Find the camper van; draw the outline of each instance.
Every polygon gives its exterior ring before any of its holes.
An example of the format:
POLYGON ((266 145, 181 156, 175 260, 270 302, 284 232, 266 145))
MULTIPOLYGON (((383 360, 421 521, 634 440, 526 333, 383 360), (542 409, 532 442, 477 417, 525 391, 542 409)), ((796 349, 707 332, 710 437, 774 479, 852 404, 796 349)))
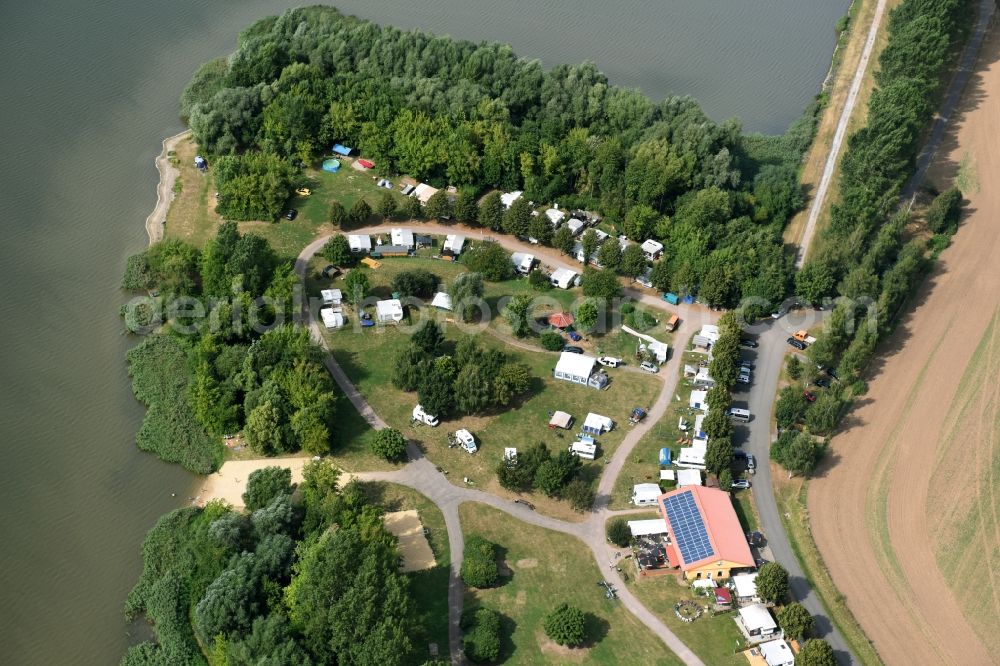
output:
POLYGON ((581 439, 573 443, 568 449, 570 453, 584 459, 591 460, 596 459, 597 445, 593 438, 587 437, 581 437, 581 439))
POLYGON ((439 426, 439 420, 435 417, 426 413, 423 409, 421 405, 417 404, 413 409, 412 414, 412 420, 419 423, 423 423, 433 427, 439 426))
POLYGON ((747 409, 737 408, 730 408, 729 412, 729 416, 734 420, 746 423, 751 420, 751 413, 747 409))

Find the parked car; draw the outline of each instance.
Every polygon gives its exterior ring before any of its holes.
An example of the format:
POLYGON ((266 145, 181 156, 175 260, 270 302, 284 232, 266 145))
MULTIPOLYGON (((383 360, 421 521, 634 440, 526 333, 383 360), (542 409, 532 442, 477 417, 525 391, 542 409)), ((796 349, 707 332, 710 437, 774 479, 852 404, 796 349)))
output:
POLYGON ((748 544, 755 547, 759 547, 764 545, 765 539, 764 535, 758 531, 754 531, 746 533, 746 537, 748 544))
POLYGON ((814 379, 812 383, 815 386, 822 388, 828 388, 832 385, 828 379, 821 377, 814 379))
POLYGON ((811 403, 816 401, 816 395, 807 390, 806 389, 803 393, 806 400, 811 403))
POLYGON ((751 377, 749 373, 742 373, 737 377, 737 382, 743 384, 751 384, 751 377))
POLYGON ((755 340, 748 338, 743 338, 740 340, 740 344, 742 347, 754 349, 758 347, 759 343, 755 340))
POLYGON ((782 306, 777 310, 770 315, 772 319, 778 319, 787 314, 788 310, 786 307, 782 306))
POLYGON ((801 351, 806 348, 806 343, 796 339, 794 337, 790 337, 786 339, 787 344, 801 351))
POLYGON ((585 353, 583 349, 579 347, 570 345, 567 345, 563 347, 562 351, 572 353, 581 354, 585 353))
POLYGON ((335 278, 340 274, 340 270, 334 264, 329 264, 325 266, 322 272, 322 276, 325 278, 335 278))
POLYGON ((641 369, 647 372, 653 373, 657 373, 660 368, 656 365, 648 361, 643 361, 640 365, 641 369))
POLYGON ((831 367, 825 367, 824 371, 826 375, 836 380, 840 380, 838 376, 835 369, 831 367))
POLYGON ((752 472, 756 469, 755 460, 753 454, 747 453, 747 468, 752 472))
POLYGON ((295 209, 288 209, 284 215, 285 219, 289 220, 293 220, 296 218, 298 211, 295 209))
POLYGON ((747 489, 751 487, 750 481, 745 479, 734 480, 731 484, 731 488, 736 489, 747 489))
POLYGON ((618 368, 622 363, 622 359, 614 357, 606 356, 600 356, 597 360, 600 365, 607 367, 618 368))
POLYGON ((749 361, 745 360, 740 360, 740 369, 743 370, 751 371, 755 369, 755 364, 749 361))
POLYGON ((582 336, 576 332, 572 330, 568 330, 567 333, 571 340, 576 341, 580 341, 582 338, 582 336))

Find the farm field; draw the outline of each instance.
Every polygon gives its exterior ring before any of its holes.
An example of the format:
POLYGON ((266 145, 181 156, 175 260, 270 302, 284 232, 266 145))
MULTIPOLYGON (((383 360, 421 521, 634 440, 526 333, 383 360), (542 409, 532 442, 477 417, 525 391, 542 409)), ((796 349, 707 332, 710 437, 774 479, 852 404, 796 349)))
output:
POLYGON ((845 421, 845 431, 832 440, 832 464, 809 484, 808 507, 815 539, 833 580, 886 663, 993 663, 1000 646, 1000 520, 1000 496, 995 489, 1000 470, 1000 398, 995 380, 1000 373, 1000 331, 997 326, 1000 297, 1000 245, 995 224, 1000 212, 1000 191, 974 182, 994 183, 1000 174, 1000 37, 995 30, 986 39, 978 68, 966 89, 965 98, 930 176, 938 190, 960 178, 970 205, 954 241, 912 301, 913 308, 885 346, 878 373, 871 379, 869 393, 845 421))
POLYGON ((681 663, 654 634, 615 601, 607 600, 598 584, 603 578, 588 548, 574 537, 507 519, 499 511, 480 504, 466 503, 460 509, 463 533, 478 534, 499 546, 503 576, 499 587, 485 590, 469 589, 466 593, 466 610, 484 606, 498 612, 507 619, 502 625, 507 633, 501 645, 501 659, 505 664, 574 663, 603 664, 648 664, 671 666, 681 663), (546 637, 543 627, 544 615, 561 601, 576 606, 587 614, 589 633, 598 638, 582 648, 570 649, 559 646, 546 637))

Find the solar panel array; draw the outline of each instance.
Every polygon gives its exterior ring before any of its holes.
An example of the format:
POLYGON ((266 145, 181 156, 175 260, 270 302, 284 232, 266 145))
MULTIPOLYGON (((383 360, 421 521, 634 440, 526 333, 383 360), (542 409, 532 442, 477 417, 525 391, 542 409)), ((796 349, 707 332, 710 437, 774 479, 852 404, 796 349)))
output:
POLYGON ((698 508, 691 491, 687 491, 666 498, 663 500, 668 519, 672 528, 677 546, 685 563, 691 563, 712 556, 715 552, 708 535, 703 518, 698 508))

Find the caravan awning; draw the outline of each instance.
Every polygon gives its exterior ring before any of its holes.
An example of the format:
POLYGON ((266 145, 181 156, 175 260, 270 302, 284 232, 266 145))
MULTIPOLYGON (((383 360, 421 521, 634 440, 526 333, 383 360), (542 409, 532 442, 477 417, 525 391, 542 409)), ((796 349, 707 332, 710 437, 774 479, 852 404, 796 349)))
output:
POLYGON ((549 422, 549 426, 555 428, 569 429, 572 421, 572 416, 566 412, 560 411, 556 411, 553 415, 549 422))
POLYGON ((628 521, 628 525, 631 532, 634 537, 653 535, 666 534, 667 530, 666 521, 661 518, 657 519, 639 520, 628 521))

